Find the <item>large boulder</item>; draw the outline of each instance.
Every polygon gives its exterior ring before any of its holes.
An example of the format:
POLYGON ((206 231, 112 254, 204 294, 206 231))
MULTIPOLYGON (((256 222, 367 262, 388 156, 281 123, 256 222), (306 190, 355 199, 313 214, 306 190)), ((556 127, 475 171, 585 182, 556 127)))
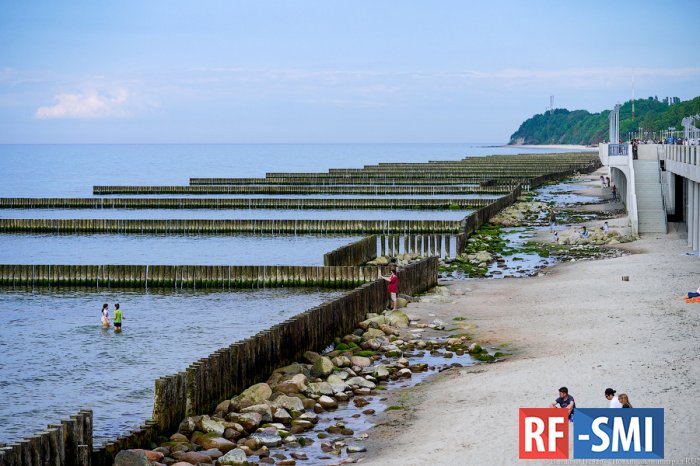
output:
POLYGON ((308 388, 306 392, 307 394, 320 395, 333 395, 334 392, 332 386, 327 382, 317 382, 313 383, 309 383, 308 388))
POLYGON ((319 356, 315 361, 312 366, 311 371, 311 375, 314 377, 325 378, 333 372, 334 368, 332 361, 327 357, 323 356, 319 356))
POLYGON ((114 463, 115 466, 151 466, 150 462, 146 456, 144 450, 121 450, 115 458, 114 463))
POLYGON ((303 391, 307 388, 306 384, 308 380, 306 375, 302 374, 295 374, 288 379, 280 382, 274 386, 274 391, 284 393, 286 394, 299 393, 303 391))
POLYGON ((301 398, 284 395, 280 395, 271 402, 271 406, 275 408, 282 408, 288 411, 294 410, 299 411, 304 411, 304 406, 301 398))
POLYGON ((265 423, 268 422, 272 422, 272 414, 270 406, 266 404, 257 404, 242 409, 240 412, 243 414, 248 413, 256 413, 261 414, 262 418, 261 422, 265 423))
POLYGON ((222 437, 217 437, 212 434, 209 434, 198 437, 195 442, 199 445, 205 450, 216 449, 224 453, 236 448, 236 444, 222 437))
POLYGON ((352 387, 367 388, 372 389, 376 388, 376 384, 368 380, 361 377, 352 377, 345 382, 352 387))
POLYGON ((229 413, 227 419, 231 422, 239 424, 247 431, 249 432, 255 429, 262 421, 262 415, 256 412, 250 412, 248 413, 229 413))
POLYGON ((356 366, 362 368, 370 366, 371 362, 372 361, 368 358, 363 356, 353 356, 350 358, 352 366, 356 366))
POLYGON ((258 383, 245 390, 238 396, 233 399, 232 402, 234 409, 239 410, 253 405, 262 404, 266 401, 269 400, 272 394, 272 390, 267 383, 258 383))
POLYGON ((408 316, 404 313, 400 311, 392 311, 386 314, 387 324, 393 327, 403 328, 407 328, 409 325, 409 320, 408 316))
POLYGON ((218 460, 220 465, 224 465, 239 466, 248 465, 247 457, 244 451, 239 448, 237 448, 230 451, 223 456, 218 460))
POLYGON ((384 338, 386 337, 385 333, 377 328, 370 328, 365 331, 365 332, 362 337, 363 341, 366 341, 377 338, 384 338))
POLYGON ((199 452, 189 451, 187 452, 176 452, 172 454, 172 457, 177 460, 195 465, 199 463, 212 463, 212 458, 199 452))
POLYGON ((222 436, 225 430, 225 426, 221 423, 217 421, 213 420, 207 416, 202 416, 197 425, 197 429, 202 432, 209 433, 214 433, 218 435, 218 436, 222 436))
POLYGON ((265 431, 267 432, 258 432, 251 434, 250 438, 257 440, 261 445, 268 447, 276 447, 282 445, 282 439, 280 435, 274 432, 265 431))

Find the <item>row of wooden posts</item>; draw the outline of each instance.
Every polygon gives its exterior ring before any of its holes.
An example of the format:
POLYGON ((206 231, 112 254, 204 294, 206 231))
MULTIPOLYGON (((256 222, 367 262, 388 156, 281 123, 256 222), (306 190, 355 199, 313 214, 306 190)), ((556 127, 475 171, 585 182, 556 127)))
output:
POLYGON ((379 273, 377 267, 353 265, 337 266, 300 266, 266 265, 235 266, 215 265, 53 265, 1 264, 0 269, 0 286, 17 287, 82 287, 109 288, 172 289, 244 289, 270 287, 314 287, 351 288, 377 279, 379 273))
POLYGON ((503 184, 484 186, 480 184, 462 185, 424 185, 420 186, 408 185, 399 186, 387 185, 258 185, 182 185, 160 186, 93 186, 93 195, 112 195, 117 194, 128 195, 141 194, 190 195, 231 194, 310 195, 317 194, 334 195, 343 194, 368 195, 454 195, 492 195, 510 192, 509 184, 503 184))
POLYGON ((80 412, 66 420, 54 425, 49 425, 46 431, 38 433, 19 441, 0 448, 0 466, 88 466, 92 464, 93 446, 93 415, 91 410, 81 410, 80 412))
POLYGON ((253 234, 274 234, 285 235, 308 234, 417 234, 421 233, 446 234, 460 233, 460 221, 428 220, 296 220, 279 219, 271 220, 188 219, 168 220, 146 219, 0 219, 0 232, 48 233, 65 234, 91 233, 130 234, 179 234, 192 235, 211 234, 220 235, 246 233, 253 234))
POLYGON ((322 198, 209 198, 0 198, 0 208, 14 208, 27 209, 48 208, 80 209, 84 208, 97 209, 292 209, 333 209, 340 210, 363 209, 412 209, 434 210, 455 209, 467 209, 488 205, 494 199, 484 198, 407 198, 386 197, 388 198, 322 198))

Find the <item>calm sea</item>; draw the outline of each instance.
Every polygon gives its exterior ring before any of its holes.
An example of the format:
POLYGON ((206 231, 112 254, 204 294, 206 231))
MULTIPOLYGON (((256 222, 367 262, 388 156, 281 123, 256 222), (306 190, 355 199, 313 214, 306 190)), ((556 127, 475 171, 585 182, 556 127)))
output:
MULTIPOLYGON (((155 378, 184 369, 187 364, 336 295, 325 291, 261 290, 246 292, 174 292, 150 293, 113 290, 53 291, 0 289, 0 442, 14 441, 85 407, 94 409, 97 441, 121 435, 150 416, 155 378), (99 330, 101 302, 121 302, 126 314, 125 329, 121 336, 99 330)), ((270 171, 318 172, 333 168, 356 168, 381 162, 425 162, 431 160, 457 160, 470 156, 522 153, 528 151, 489 144, 322 144, 314 145, 0 145, 0 197, 92 197, 92 185, 187 185, 190 177, 262 177, 270 171)), ((24 235, 0 234, 0 263, 265 264, 321 264, 323 254, 358 237, 188 236, 92 235, 24 235)), ((440 211, 206 211, 182 211, 0 210, 0 218, 162 218, 163 214, 176 218, 411 218, 458 219, 468 212, 440 211)))

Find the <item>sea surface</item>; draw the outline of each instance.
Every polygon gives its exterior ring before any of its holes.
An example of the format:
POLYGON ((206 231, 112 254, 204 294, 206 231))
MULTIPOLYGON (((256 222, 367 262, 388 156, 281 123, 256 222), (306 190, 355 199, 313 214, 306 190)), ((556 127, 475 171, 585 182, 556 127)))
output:
MULTIPOLYGON (((190 362, 338 295, 337 291, 268 289, 231 292, 192 291, 154 292, 128 290, 74 291, 18 290, 0 288, 0 442, 13 442, 86 407, 94 410, 96 443, 123 434, 151 416, 154 379, 184 369, 190 362), (99 327, 101 303, 121 302, 125 317, 124 333, 116 335, 99 327)), ((425 162, 431 160, 459 160, 465 157, 530 152, 562 152, 503 147, 497 144, 283 144, 275 145, 0 145, 0 197, 92 197, 92 185, 187 185, 190 177, 263 177, 266 172, 318 172, 333 168, 356 168, 381 162, 425 162)), ((355 240, 359 236, 185 235, 34 234, 30 235, 0 234, 0 263, 129 264, 254 264, 319 265, 324 253, 355 240)), ((0 210, 0 218, 249 218, 272 219, 461 219, 470 211, 350 210, 163 210, 0 210)))

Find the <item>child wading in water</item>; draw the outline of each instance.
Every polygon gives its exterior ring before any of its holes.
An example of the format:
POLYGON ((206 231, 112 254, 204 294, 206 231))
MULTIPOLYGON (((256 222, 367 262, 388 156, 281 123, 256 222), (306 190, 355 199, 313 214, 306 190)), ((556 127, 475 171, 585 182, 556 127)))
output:
POLYGON ((101 323, 103 328, 109 328, 109 327, 108 304, 104 303, 106 304, 103 304, 102 313, 101 323))
POLYGON ((115 333, 116 332, 121 332, 122 320, 123 319, 122 312, 120 308, 120 307, 119 303, 115 304, 114 326, 115 333))

